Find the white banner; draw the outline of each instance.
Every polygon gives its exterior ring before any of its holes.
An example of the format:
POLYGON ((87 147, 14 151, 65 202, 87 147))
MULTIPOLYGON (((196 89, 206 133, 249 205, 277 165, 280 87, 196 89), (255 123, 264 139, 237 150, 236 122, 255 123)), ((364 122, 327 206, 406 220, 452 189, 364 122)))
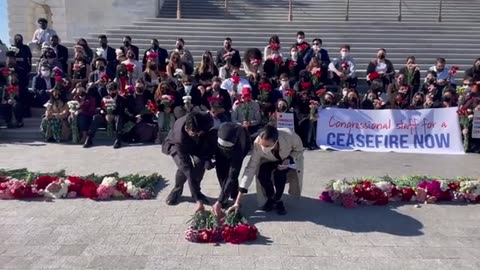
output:
POLYGON ((319 118, 317 128, 317 145, 323 149, 330 149, 348 151, 360 150, 372 152, 387 152, 453 154, 464 154, 458 117, 456 107, 450 108, 414 110, 357 110, 330 108, 319 111, 319 118))
POLYGON ((276 115, 277 124, 277 128, 286 128, 290 129, 294 131, 294 114, 292 113, 281 113, 277 112, 276 115))
POLYGON ((472 138, 478 139, 479 137, 480 139, 480 111, 474 111, 474 113, 472 123, 472 138))

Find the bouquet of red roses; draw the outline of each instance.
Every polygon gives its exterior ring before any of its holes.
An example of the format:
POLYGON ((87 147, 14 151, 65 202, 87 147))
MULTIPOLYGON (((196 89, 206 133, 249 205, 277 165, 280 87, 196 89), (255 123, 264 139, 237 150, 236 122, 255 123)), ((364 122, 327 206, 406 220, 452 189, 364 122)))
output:
POLYGON ((248 241, 252 241, 257 240, 258 230, 255 226, 249 225, 245 217, 239 212, 232 212, 227 214, 223 221, 222 232, 222 236, 223 240, 227 243, 238 244, 248 241))
POLYGON ((473 111, 471 110, 466 109, 462 108, 457 111, 459 118, 460 125, 462 129, 462 132, 464 140, 464 147, 465 151, 467 151, 469 147, 469 138, 468 133, 472 123, 473 115, 473 111))
POLYGON ((205 243, 219 243, 222 239, 222 228, 220 223, 214 213, 210 211, 201 211, 194 214, 192 218, 188 223, 190 223, 190 226, 185 233, 185 239, 190 242, 205 243))
POLYGON ((263 102, 267 102, 269 97, 269 94, 272 90, 272 86, 270 83, 264 82, 266 83, 260 83, 258 86, 260 92, 258 97, 259 101, 263 102))

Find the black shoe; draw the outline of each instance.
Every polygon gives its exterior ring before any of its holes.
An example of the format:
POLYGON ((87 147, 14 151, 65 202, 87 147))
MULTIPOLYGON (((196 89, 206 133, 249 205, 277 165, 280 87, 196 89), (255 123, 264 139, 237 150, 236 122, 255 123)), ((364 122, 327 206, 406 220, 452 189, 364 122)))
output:
POLYGON ((271 212, 273 209, 275 205, 274 201, 270 199, 269 198, 263 206, 262 206, 261 210, 267 212, 271 212))
POLYGON ((276 208, 277 214, 280 215, 286 215, 287 212, 283 202, 282 201, 278 201, 275 206, 276 208))
POLYGON ((57 141, 52 137, 51 137, 46 141, 50 143, 54 143, 57 141))
POLYGON ((93 141, 91 137, 89 136, 88 135, 83 146, 83 148, 89 148, 93 145, 93 141))
POLYGON ((18 122, 20 123, 17 123, 16 127, 19 128, 20 128, 24 127, 24 123, 22 122, 18 122))
POLYGON ((122 147, 122 144, 120 140, 116 140, 114 143, 113 147, 114 149, 118 149, 122 147))
POLYGON ((177 205, 182 194, 183 188, 174 188, 170 193, 167 198, 166 201, 167 205, 177 205))
POLYGON ((207 196, 202 193, 199 193, 198 197, 198 201, 199 199, 203 204, 208 205, 210 205, 210 201, 208 200, 207 196))

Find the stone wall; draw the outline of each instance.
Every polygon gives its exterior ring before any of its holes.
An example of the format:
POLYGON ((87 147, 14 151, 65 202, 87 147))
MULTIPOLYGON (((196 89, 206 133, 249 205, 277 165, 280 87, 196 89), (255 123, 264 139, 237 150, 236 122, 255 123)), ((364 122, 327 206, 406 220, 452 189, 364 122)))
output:
POLYGON ((7 0, 8 10, 9 28, 10 40, 17 33, 23 34, 25 41, 29 41, 37 27, 36 22, 38 17, 46 17, 49 21, 52 28, 56 30, 62 40, 68 42, 72 42, 74 38, 87 36, 90 33, 101 33, 107 28, 117 25, 127 25, 137 19, 148 17, 155 17, 159 8, 163 5, 164 0, 67 0, 7 0))

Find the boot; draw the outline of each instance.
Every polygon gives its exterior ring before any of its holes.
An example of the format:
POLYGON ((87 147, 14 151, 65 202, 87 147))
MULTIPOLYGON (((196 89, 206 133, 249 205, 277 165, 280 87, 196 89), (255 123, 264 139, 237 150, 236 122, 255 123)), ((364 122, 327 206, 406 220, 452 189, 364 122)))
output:
POLYGON ((118 140, 115 140, 113 147, 114 149, 118 149, 122 147, 122 145, 121 141, 117 139, 118 140))
POLYGON ((83 143, 83 148, 90 148, 93 144, 93 140, 91 136, 87 136, 84 145, 83 143))

